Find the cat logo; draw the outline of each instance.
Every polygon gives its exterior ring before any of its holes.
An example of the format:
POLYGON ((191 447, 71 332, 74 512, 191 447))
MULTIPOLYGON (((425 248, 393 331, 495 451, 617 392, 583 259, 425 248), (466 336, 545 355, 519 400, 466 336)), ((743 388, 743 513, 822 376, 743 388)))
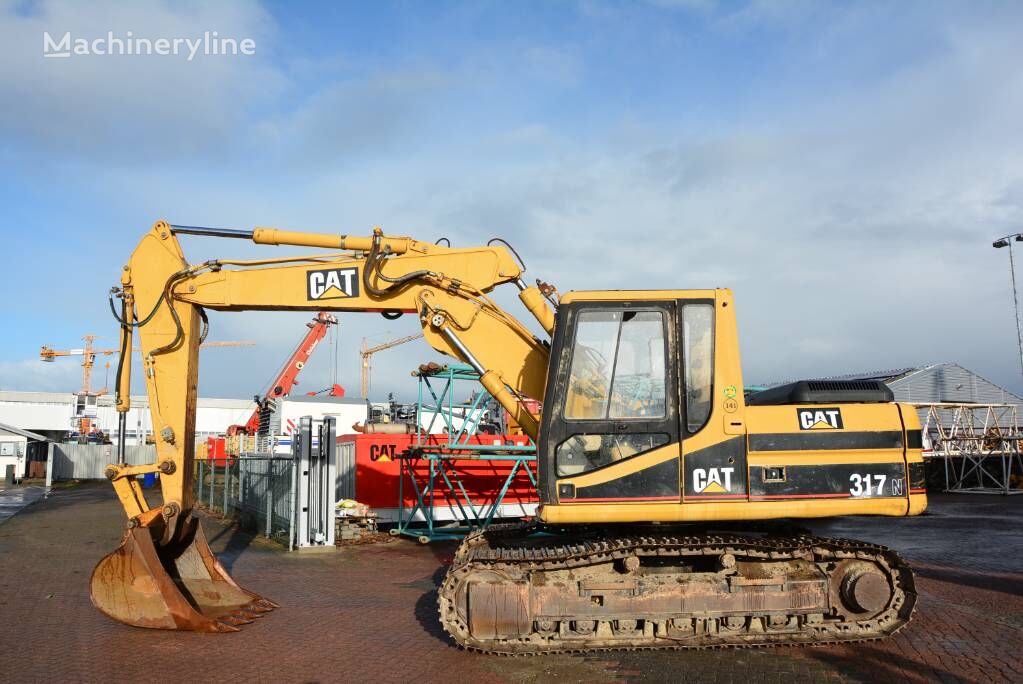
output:
POLYGON ((394 460, 396 451, 396 444, 391 444, 375 445, 370 445, 370 461, 389 462, 394 460))
POLYGON ((311 301, 316 300, 349 298, 359 296, 358 268, 334 268, 336 269, 315 270, 307 272, 308 299, 311 301))
POLYGON ((710 468, 706 469, 700 468, 694 469, 692 473, 694 490, 698 493, 703 494, 720 494, 729 493, 731 489, 731 478, 734 471, 734 467, 725 467, 723 468, 710 468))
POLYGON ((844 426, 841 414, 840 409, 835 406, 830 408, 797 409, 797 413, 800 430, 822 430, 843 429, 844 426))

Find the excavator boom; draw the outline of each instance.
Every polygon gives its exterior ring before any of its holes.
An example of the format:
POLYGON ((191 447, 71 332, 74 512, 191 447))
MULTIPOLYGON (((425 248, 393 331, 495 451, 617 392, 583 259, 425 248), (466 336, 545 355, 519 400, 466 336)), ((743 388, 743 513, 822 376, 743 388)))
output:
MULTIPOLYGON (((142 239, 121 273, 121 287, 114 292, 120 299, 121 350, 130 350, 138 333, 157 450, 156 463, 129 467, 122 458, 106 469, 129 520, 122 546, 100 562, 92 576, 92 599, 101 610, 117 620, 137 626, 216 631, 227 630, 273 607, 268 601, 237 586, 213 557, 192 513, 192 494, 198 349, 206 333, 206 309, 229 311, 256 310, 356 311, 418 315, 426 341, 436 350, 474 366, 485 389, 535 438, 539 419, 526 409, 543 396, 549 345, 487 296, 500 284, 515 284, 524 305, 549 335, 555 317, 540 289, 523 284, 524 267, 501 241, 482 247, 461 249, 385 235, 379 229, 364 237, 291 232, 265 228, 248 231, 177 226, 159 220, 142 239), (260 244, 303 246, 334 251, 306 256, 256 260, 213 260, 190 266, 177 237, 182 235, 245 239, 260 244), (136 475, 159 471, 162 503, 152 509, 136 482, 136 475)), ((121 353, 118 369, 117 407, 123 417, 129 407, 131 354, 121 353)))

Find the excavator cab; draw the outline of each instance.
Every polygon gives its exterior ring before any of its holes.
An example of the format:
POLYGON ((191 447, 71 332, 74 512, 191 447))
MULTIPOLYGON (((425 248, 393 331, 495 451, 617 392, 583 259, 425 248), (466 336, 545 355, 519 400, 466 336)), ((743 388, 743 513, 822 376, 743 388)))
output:
MULTIPOLYGON (((731 296, 726 290, 660 292, 569 293, 561 300, 550 358, 559 360, 557 367, 550 367, 540 440, 540 497, 548 514, 555 506, 582 503, 618 504, 680 501, 682 440, 704 430, 723 437, 725 424, 709 425, 716 382, 733 388, 742 386, 738 366, 727 367, 727 353, 715 369, 715 310, 727 311, 731 296)), ((741 412, 735 420, 741 430, 741 412)))
POLYGON ((732 293, 727 289, 709 290, 585 292, 568 293, 560 303, 552 345, 539 444, 540 519, 545 523, 648 522, 802 518, 854 514, 898 516, 920 514, 926 507, 919 421, 914 411, 895 403, 890 389, 877 382, 802 381, 796 390, 777 388, 745 398, 732 293))

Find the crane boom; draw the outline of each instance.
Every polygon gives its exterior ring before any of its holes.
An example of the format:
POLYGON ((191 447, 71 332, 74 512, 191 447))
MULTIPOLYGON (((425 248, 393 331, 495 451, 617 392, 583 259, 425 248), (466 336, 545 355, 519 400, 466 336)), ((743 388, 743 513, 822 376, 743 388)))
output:
POLYGON ((320 311, 311 321, 306 323, 308 330, 261 397, 256 396, 256 406, 244 425, 231 425, 226 432, 230 435, 242 433, 252 435, 258 431, 260 423, 260 409, 267 401, 289 395, 294 385, 298 383, 297 377, 319 343, 325 336, 330 326, 339 324, 337 318, 325 311, 320 311))

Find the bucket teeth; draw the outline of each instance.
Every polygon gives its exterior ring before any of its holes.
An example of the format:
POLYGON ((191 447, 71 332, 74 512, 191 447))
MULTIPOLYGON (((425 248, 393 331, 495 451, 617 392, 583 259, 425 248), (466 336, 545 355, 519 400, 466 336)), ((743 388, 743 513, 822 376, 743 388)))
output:
POLYGON ((235 632, 240 631, 239 625, 230 623, 226 620, 223 619, 216 621, 216 627, 215 631, 223 633, 235 632))
POLYGON ((261 602, 257 601, 249 604, 245 608, 245 610, 261 615, 273 611, 277 606, 273 604, 267 605, 270 602, 261 602))
POLYGON ((229 625, 236 628, 253 622, 253 619, 245 615, 240 614, 240 612, 236 612, 229 615, 219 618, 219 622, 229 625))

